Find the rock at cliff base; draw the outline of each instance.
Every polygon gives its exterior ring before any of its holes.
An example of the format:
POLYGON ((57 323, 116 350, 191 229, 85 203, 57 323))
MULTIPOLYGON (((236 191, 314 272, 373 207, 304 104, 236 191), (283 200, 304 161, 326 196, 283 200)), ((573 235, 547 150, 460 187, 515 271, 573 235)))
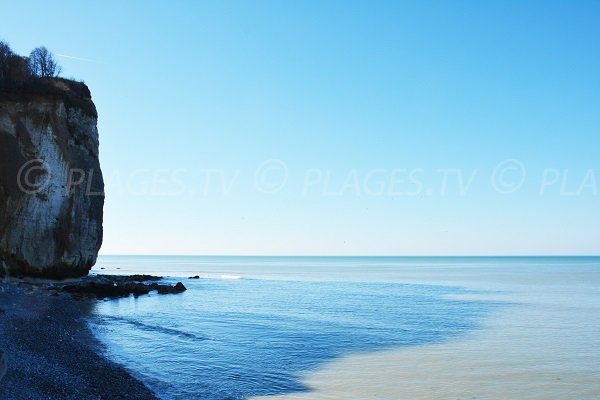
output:
POLYGON ((82 279, 78 283, 70 284, 64 284, 60 283, 49 286, 48 289, 56 293, 61 292, 69 293, 77 298, 85 298, 94 297, 98 299, 127 297, 132 294, 136 297, 155 291, 159 294, 176 294, 181 293, 187 290, 183 284, 179 281, 176 285, 160 284, 155 282, 163 278, 149 275, 113 276, 115 275, 93 275, 82 279))

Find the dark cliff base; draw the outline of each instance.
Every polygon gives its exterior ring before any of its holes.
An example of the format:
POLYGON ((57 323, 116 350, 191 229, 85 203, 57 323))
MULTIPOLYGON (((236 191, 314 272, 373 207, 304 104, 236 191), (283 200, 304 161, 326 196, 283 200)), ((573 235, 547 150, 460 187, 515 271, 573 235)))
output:
POLYGON ((0 281, 0 350, 4 351, 8 359, 8 370, 6 375, 0 382, 0 399, 24 400, 29 399, 64 399, 68 400, 107 399, 158 399, 151 391, 127 372, 124 368, 99 355, 102 351, 101 345, 93 336, 83 319, 93 305, 93 301, 75 301, 66 295, 51 296, 48 291, 43 291, 32 285, 4 281, 0 281))
POLYGON ((0 278, 4 278, 8 276, 20 279, 25 277, 34 278, 58 280, 63 280, 71 278, 77 278, 87 276, 92 266, 90 265, 77 265, 73 266, 57 265, 40 270, 27 264, 15 260, 13 256, 0 253, 0 266, 4 265, 6 269, 0 267, 0 278))

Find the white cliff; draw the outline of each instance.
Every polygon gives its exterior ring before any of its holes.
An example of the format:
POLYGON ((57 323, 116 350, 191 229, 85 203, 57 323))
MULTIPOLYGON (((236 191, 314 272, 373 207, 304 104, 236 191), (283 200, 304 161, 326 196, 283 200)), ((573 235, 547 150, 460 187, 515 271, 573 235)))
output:
POLYGON ((0 275, 29 276, 52 278, 62 278, 86 275, 94 264, 102 241, 102 217, 104 198, 104 186, 98 158, 97 114, 88 89, 84 84, 61 79, 49 79, 32 86, 0 88, 0 275))

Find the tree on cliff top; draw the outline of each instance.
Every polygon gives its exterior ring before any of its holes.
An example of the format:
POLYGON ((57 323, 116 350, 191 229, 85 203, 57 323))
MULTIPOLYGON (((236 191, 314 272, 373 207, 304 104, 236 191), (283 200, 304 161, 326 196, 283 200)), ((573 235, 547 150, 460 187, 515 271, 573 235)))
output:
POLYGON ((8 67, 10 62, 10 58, 14 55, 9 45, 5 41, 0 41, 0 79, 8 77, 8 67))
POLYGON ((0 41, 0 81, 4 82, 9 81, 23 81, 30 77, 28 70, 28 60, 14 53, 6 41, 0 41))
POLYGON ((29 70, 32 75, 39 77, 55 77, 59 75, 61 71, 61 67, 56 62, 51 52, 46 47, 42 46, 35 49, 30 53, 29 60, 29 70))

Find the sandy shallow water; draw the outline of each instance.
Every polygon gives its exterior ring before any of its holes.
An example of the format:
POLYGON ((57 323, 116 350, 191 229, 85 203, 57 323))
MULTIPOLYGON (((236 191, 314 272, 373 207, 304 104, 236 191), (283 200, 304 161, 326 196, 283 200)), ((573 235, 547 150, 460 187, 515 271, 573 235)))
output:
MULTIPOLYGON (((308 392, 281 396, 257 397, 252 400, 331 400, 354 399, 425 400, 441 399, 536 400, 595 400, 600 399, 600 299, 597 287, 592 283, 598 278, 596 273, 591 276, 583 276, 565 281, 548 281, 539 285, 507 285, 518 290, 487 296, 489 300, 506 302, 507 306, 490 316, 481 329, 454 341, 395 350, 353 355, 336 360, 303 377, 301 381, 312 389, 308 392)), ((486 296, 473 296, 472 299, 486 299, 486 296)), ((499 284, 504 290, 507 286, 499 284)))

